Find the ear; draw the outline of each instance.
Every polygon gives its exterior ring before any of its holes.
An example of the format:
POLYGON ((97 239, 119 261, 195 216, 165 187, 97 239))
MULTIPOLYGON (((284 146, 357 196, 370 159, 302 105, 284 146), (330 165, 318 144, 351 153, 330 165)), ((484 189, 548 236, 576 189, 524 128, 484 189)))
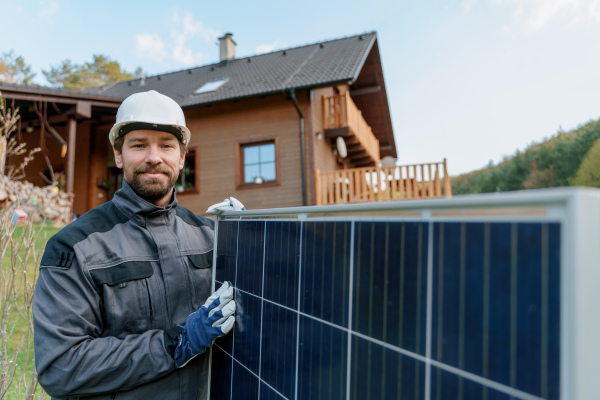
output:
POLYGON ((183 153, 185 154, 181 154, 179 165, 179 169, 182 170, 184 166, 185 157, 187 153, 183 153))
POLYGON ((123 168, 122 153, 117 150, 113 147, 113 149, 115 160, 116 166, 121 169, 123 168))

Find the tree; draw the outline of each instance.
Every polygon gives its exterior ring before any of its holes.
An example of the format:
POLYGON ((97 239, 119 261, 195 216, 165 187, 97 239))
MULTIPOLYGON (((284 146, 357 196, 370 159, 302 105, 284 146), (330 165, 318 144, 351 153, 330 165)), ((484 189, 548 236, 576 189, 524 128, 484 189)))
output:
POLYGON ((587 186, 600 187, 600 139, 598 139, 587 153, 576 174, 573 178, 569 179, 569 184, 576 186, 587 186))
POLYGON ((12 50, 5 53, 0 57, 0 81, 12 84, 35 85, 32 81, 36 74, 31 72, 31 66, 27 64, 22 56, 16 56, 12 50))
POLYGON ((143 73, 142 69, 138 67, 133 74, 121 68, 119 63, 104 55, 93 55, 93 61, 85 63, 81 65, 74 64, 68 59, 63 60, 59 65, 51 67, 49 71, 43 70, 42 72, 48 81, 52 86, 70 90, 82 90, 88 88, 141 77, 143 73))
POLYGON ((541 143, 531 145, 523 152, 518 152, 512 157, 506 157, 500 164, 452 178, 452 186, 455 194, 481 193, 486 192, 575 185, 600 186, 600 132, 600 120, 596 120, 587 123, 570 132, 559 131, 557 135, 541 143))

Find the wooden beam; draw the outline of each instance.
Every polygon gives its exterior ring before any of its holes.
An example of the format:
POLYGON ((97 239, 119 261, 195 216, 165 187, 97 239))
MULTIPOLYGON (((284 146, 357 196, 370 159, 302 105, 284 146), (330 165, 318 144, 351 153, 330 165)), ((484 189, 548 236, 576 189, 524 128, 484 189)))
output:
POLYGON ((354 163, 355 162, 361 162, 364 160, 373 160, 373 158, 365 152, 365 154, 363 155, 357 155, 352 157, 354 163))
POLYGON ((361 88, 350 90, 350 96, 354 97, 368 94, 372 94, 379 93, 381 90, 381 86, 377 85, 376 86, 372 86, 361 88))
POLYGON ((347 146, 355 145, 357 144, 362 145, 359 139, 355 136, 350 136, 352 137, 345 137, 344 139, 347 146))
POLYGON ((356 157, 358 155, 365 155, 367 154, 366 149, 365 149, 362 147, 355 147, 350 150, 350 149, 347 150, 349 157, 352 158, 356 157))
POLYGON ((325 137, 328 138, 335 138, 341 136, 345 137, 346 136, 350 137, 351 136, 350 131, 348 127, 344 127, 342 128, 330 129, 324 130, 325 137))
POLYGON ((348 157, 352 163, 360 162, 362 160, 367 159, 371 159, 371 158, 367 153, 366 151, 362 151, 362 152, 354 154, 355 155, 349 155, 348 157))
POLYGON ((80 101, 76 103, 75 107, 74 112, 77 117, 86 118, 91 118, 92 114, 92 105, 90 102, 84 101, 80 101))
POLYGON ((372 166, 375 165, 375 162, 369 157, 360 160, 354 163, 354 164, 356 168, 372 166))
MULTIPOLYGON (((91 103, 87 102, 78 102, 75 106, 71 107, 60 114, 52 116, 47 118, 48 123, 52 125, 62 124, 68 122, 69 119, 74 116, 75 118, 82 119, 88 119, 92 117, 92 112, 91 103)), ((34 117, 33 120, 22 122, 29 122, 30 126, 36 129, 40 127, 40 122, 39 118, 34 117)), ((114 123, 114 116, 112 119, 112 123, 114 123)))
POLYGON ((65 172, 66 174, 66 192, 73 193, 74 183, 75 156, 76 142, 76 129, 77 123, 75 119, 71 117, 68 122, 68 142, 66 164, 65 172))
MULTIPOLYGON (((48 117, 47 120, 50 125, 60 125, 68 122, 68 121, 70 117, 69 116, 74 114, 72 112, 66 111, 66 112, 59 115, 51 116, 53 117, 48 117)), ((35 129, 38 129, 41 125, 39 117, 35 116, 34 116, 33 120, 29 121, 30 126, 35 129)), ((22 122, 26 122, 28 121, 24 121, 22 122)))
POLYGON ((347 150, 349 154, 363 150, 365 148, 359 143, 348 145, 350 144, 346 144, 347 150))

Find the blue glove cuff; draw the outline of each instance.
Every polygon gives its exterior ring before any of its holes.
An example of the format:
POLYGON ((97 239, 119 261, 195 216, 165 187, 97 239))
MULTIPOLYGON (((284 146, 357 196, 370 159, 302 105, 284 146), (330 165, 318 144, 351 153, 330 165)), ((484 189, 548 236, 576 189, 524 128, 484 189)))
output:
POLYGON ((174 357, 176 368, 180 368, 184 366, 192 359, 197 355, 205 352, 207 347, 201 346, 196 353, 191 347, 187 332, 186 327, 184 326, 179 336, 177 347, 175 348, 174 357))

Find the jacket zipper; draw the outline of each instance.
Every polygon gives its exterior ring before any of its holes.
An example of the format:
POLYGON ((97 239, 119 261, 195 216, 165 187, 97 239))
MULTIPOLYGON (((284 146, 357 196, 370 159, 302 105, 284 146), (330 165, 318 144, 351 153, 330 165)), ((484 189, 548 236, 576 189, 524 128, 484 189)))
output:
POLYGON ((148 300, 150 316, 150 320, 152 324, 153 321, 153 313, 152 302, 150 292, 149 284, 147 279, 144 279, 145 285, 146 285, 148 300))

